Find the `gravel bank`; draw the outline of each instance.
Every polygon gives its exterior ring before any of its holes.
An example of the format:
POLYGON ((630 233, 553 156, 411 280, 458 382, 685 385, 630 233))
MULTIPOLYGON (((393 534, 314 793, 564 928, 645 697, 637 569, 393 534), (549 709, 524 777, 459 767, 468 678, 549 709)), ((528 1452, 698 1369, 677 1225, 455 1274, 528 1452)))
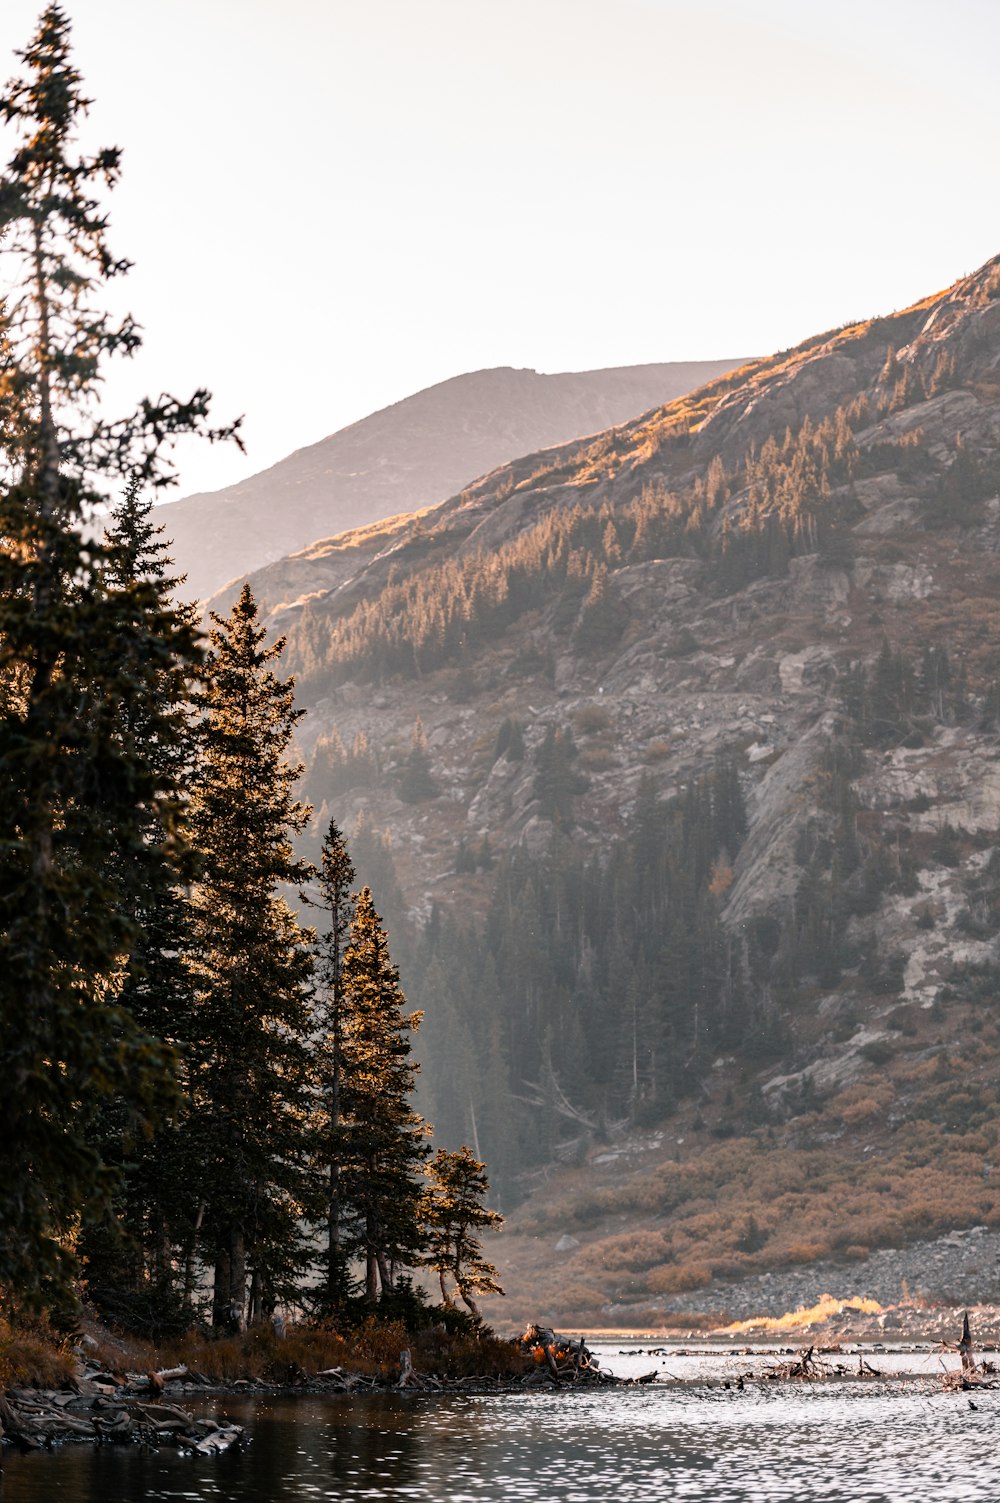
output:
POLYGON ((764 1274, 733 1283, 718 1283, 687 1293, 668 1296, 663 1305, 676 1313, 718 1313, 731 1321, 780 1316, 795 1309, 811 1307, 826 1292, 839 1300, 859 1295, 893 1307, 908 1298, 951 1307, 1000 1304, 1000 1231, 974 1227, 900 1249, 881 1249, 863 1260, 846 1263, 827 1261, 764 1274))

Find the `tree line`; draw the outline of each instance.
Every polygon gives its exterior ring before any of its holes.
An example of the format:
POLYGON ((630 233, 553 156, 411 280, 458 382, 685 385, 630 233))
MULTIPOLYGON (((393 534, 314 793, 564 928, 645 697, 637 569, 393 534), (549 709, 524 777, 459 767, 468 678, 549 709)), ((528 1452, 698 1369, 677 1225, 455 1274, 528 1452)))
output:
POLYGON ((408 1011, 371 889, 358 888, 342 832, 329 824, 318 873, 294 851, 311 812, 296 796, 294 684, 276 672, 284 643, 268 643, 249 587, 203 643, 191 608, 176 603, 168 556, 146 495, 172 479, 166 448, 180 433, 239 440, 238 424, 210 426, 208 392, 143 401, 133 415, 109 422, 95 405, 106 357, 133 352, 141 336, 131 316, 116 322, 98 308, 104 283, 128 269, 110 250, 98 194, 118 177, 118 150, 80 155, 75 136, 88 104, 71 57, 67 16, 50 4, 0 105, 17 143, 0 181, 0 248, 10 272, 0 316, 0 774, 0 1127, 8 1156, 0 1190, 0 1298, 9 1306, 63 1299, 82 1273, 95 1300, 152 1332, 193 1320, 207 1273, 215 1326, 258 1320, 292 1297, 328 1313, 400 1298, 415 1267, 436 1269, 446 1307, 498 1286, 478 1247, 477 1229, 493 1224, 483 1163, 468 1150, 430 1152, 427 1125, 411 1105, 416 1069, 409 1042, 420 1014, 408 1011), (92 519, 117 477, 125 492, 98 539, 92 519), (314 878, 323 915, 320 938, 299 917, 314 878))
MULTIPOLYGON (((653 444, 607 495, 618 435, 606 435, 555 469, 542 468, 520 484, 538 487, 534 516, 514 536, 488 551, 442 555, 449 534, 427 528, 414 563, 343 614, 322 602, 308 604, 290 630, 289 657, 306 693, 315 696, 344 681, 379 682, 396 676, 417 677, 446 665, 466 666, 478 645, 497 641, 529 611, 546 611, 549 626, 584 657, 615 646, 629 625, 629 610, 615 590, 614 572, 622 566, 675 558, 695 558, 704 564, 703 586, 720 594, 733 594, 758 578, 785 576, 792 559, 814 553, 823 564, 850 567, 853 555, 850 527, 862 513, 853 483, 889 467, 912 479, 923 497, 926 526, 972 525, 982 518, 982 502, 997 490, 997 463, 956 438, 954 452, 944 461, 927 446, 918 428, 890 441, 857 443, 857 435, 892 413, 926 400, 958 382, 953 354, 942 352, 925 365, 900 361, 890 345, 874 383, 818 422, 807 417, 780 437, 771 434, 729 470, 717 454, 687 484, 672 488, 654 468, 659 445, 653 444), (558 492, 559 481, 573 479, 572 493, 558 492)), ((351 752, 344 759, 358 775, 363 765, 351 752)), ((682 440, 667 434, 667 447, 682 440)))

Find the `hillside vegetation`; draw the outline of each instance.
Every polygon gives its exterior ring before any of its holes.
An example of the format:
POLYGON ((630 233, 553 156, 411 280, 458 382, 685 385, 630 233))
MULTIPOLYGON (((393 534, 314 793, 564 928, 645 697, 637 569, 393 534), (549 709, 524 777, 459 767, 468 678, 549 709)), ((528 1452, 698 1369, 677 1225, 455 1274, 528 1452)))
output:
POLYGON ((314 551, 308 588, 295 595, 295 560, 286 560, 276 614, 310 708, 302 736, 311 799, 346 823, 387 831, 380 858, 410 927, 407 990, 425 1011, 423 1105, 443 1133, 477 1138, 506 1207, 522 1202, 506 1235, 512 1267, 568 1232, 582 1244, 553 1269, 524 1262, 526 1281, 550 1280, 558 1308, 595 1312, 621 1300, 669 1307, 670 1294, 775 1265, 841 1257, 995 1219, 991 1171, 1000 1065, 995 999, 1000 968, 1000 767, 997 742, 1000 519, 1000 260, 903 313, 837 330, 728 376, 608 433, 509 464, 427 514, 385 525, 376 551, 351 568, 339 554, 327 589, 314 551))
POLYGON ((658 364, 591 371, 550 374, 504 367, 465 373, 411 395, 289 455, 271 467, 219 491, 193 495, 171 504, 162 516, 173 540, 178 571, 186 575, 188 596, 205 599, 229 582, 323 538, 440 502, 471 480, 522 452, 599 430, 680 393, 737 363, 717 360, 658 364))

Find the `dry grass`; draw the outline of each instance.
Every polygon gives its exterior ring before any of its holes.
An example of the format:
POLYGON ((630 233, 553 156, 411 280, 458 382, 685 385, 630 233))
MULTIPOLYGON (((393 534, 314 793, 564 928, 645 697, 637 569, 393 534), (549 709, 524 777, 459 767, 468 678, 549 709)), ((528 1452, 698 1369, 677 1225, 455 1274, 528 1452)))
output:
POLYGON ((739 1334, 761 1330, 777 1332, 820 1324, 845 1311, 855 1311, 871 1314, 881 1314, 884 1308, 874 1299, 856 1297, 845 1300, 839 1300, 825 1293, 814 1306, 806 1308, 802 1307, 779 1317, 758 1318, 734 1323, 725 1328, 727 1334, 739 1334))
POLYGON ((573 723, 578 735, 594 735, 609 730, 612 725, 612 717, 607 707, 601 704, 591 702, 580 706, 573 712, 573 723))
POLYGON ((59 1388, 74 1375, 74 1359, 66 1341, 58 1336, 43 1319, 20 1319, 13 1327, 8 1320, 0 1318, 0 1392, 15 1386, 50 1388, 59 1388))
POLYGON ((947 1062, 914 1070, 912 1062, 890 1078, 871 1075, 796 1121, 785 1142, 766 1129, 718 1143, 705 1133, 684 1164, 666 1160, 602 1185, 588 1166, 566 1171, 541 1199, 516 1210, 492 1252, 504 1265, 510 1306, 547 1311, 560 1322, 570 1310, 592 1326, 611 1302, 640 1306, 723 1280, 829 1259, 849 1265, 881 1247, 902 1246, 976 1223, 1000 1228, 1000 1174, 984 1175, 983 1163, 995 1163, 1000 1149, 997 1090, 992 1081, 971 1079, 964 1062, 947 1062), (558 1263, 541 1250, 569 1230, 584 1244, 558 1263), (519 1250, 509 1271, 505 1237, 518 1238, 519 1250), (844 1135, 830 1142, 829 1128, 838 1124, 844 1135), (913 1112, 909 1120, 899 1118, 901 1101, 913 1112), (916 1084, 920 1099, 905 1100, 916 1084))
POLYGON ((388 1378, 398 1373, 400 1353, 409 1348, 416 1370, 447 1376, 520 1372, 524 1364, 517 1349, 508 1342, 489 1335, 450 1333, 437 1327, 412 1335, 401 1322, 369 1318, 358 1328, 341 1332, 320 1327, 292 1326, 280 1339, 269 1324, 254 1328, 243 1335, 215 1338, 197 1332, 156 1348, 144 1342, 103 1332, 90 1352, 113 1372, 146 1371, 182 1363, 216 1383, 229 1384, 245 1378, 281 1383, 336 1367, 364 1375, 388 1378))

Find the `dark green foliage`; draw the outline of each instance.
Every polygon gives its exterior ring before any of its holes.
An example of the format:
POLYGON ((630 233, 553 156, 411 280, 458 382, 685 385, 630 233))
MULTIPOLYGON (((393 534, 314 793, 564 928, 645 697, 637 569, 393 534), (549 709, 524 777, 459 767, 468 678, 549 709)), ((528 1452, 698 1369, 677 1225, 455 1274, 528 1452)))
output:
POLYGON ((984 502, 1000 493, 1000 460, 995 453, 983 455, 970 448, 958 438, 953 459, 941 477, 924 508, 925 525, 932 529, 975 526, 984 520, 984 502))
POLYGON ((469 848, 464 837, 459 842, 455 860, 455 872, 460 875, 471 874, 476 871, 476 859, 474 854, 469 848))
POLYGON ((367 811, 361 810, 350 833, 349 844, 359 886, 367 886, 378 895, 379 908, 388 931, 392 934, 396 953, 401 954, 408 944, 410 933, 406 901, 396 871, 388 834, 375 827, 367 811))
POLYGON ((99 545, 84 541, 83 524, 105 478, 133 475, 158 487, 171 478, 161 450, 172 434, 204 430, 207 394, 199 391, 188 404, 164 397, 117 422, 93 414, 107 356, 131 353, 140 341, 131 318, 117 324, 99 310, 104 282, 127 269, 107 248, 106 218, 94 195, 118 178, 118 151, 79 156, 73 140, 86 104, 69 52, 69 24, 61 8, 50 5, 22 58, 24 72, 0 96, 0 113, 16 142, 0 181, 0 243, 11 293, 0 315, 0 888, 0 1135, 14 1157, 0 1188, 0 1286, 29 1296, 73 1267, 70 1227, 81 1207, 107 1206, 116 1178, 91 1139, 91 1106, 117 1096, 137 1129, 163 1108, 174 1076, 171 1052, 116 1003, 124 963, 138 938, 134 873, 160 858, 150 837, 152 809, 172 839, 173 776, 128 729, 129 718, 151 710, 150 690, 158 673, 170 674, 185 654, 178 621, 163 616, 151 584, 122 585, 99 545))
POLYGON ((738 590, 756 577, 784 575, 791 557, 819 551, 825 564, 834 563, 836 551, 847 547, 844 529, 859 509, 848 497, 831 498, 833 488, 848 485, 855 471, 856 453, 852 433, 852 414, 840 408, 835 417, 816 426, 806 419, 796 433, 786 432, 783 444, 770 436, 757 454, 751 454, 745 466, 746 498, 734 513, 727 514, 720 539, 722 554, 718 569, 719 583, 726 593, 738 590))
POLYGON ((318 994, 313 1020, 314 1042, 311 1056, 318 1097, 318 1110, 314 1115, 318 1159, 326 1183, 326 1256, 323 1279, 315 1296, 318 1311, 330 1315, 343 1307, 350 1293, 348 1255, 344 1244, 341 1169, 345 1138, 343 1102, 347 1023, 345 1004, 344 961, 356 909, 352 889, 357 876, 341 831, 331 819, 323 843, 318 881, 326 926, 319 939, 318 994))
POLYGON ((439 790, 431 774, 431 762, 426 735, 422 723, 418 720, 414 728, 411 746, 404 765, 399 787, 400 798, 407 803, 416 803, 437 797, 439 790))
POLYGON ((589 590, 584 600, 573 635, 573 647, 582 654, 598 653, 613 646, 619 641, 628 619, 627 609, 610 583, 606 566, 601 564, 594 569, 589 590))
MULTIPOLYGON (((190 912, 181 880, 195 874, 196 862, 185 843, 183 786, 190 773, 195 749, 190 714, 190 678, 203 658, 196 644, 192 608, 173 605, 161 528, 155 527, 135 481, 131 481, 106 533, 104 579, 129 604, 135 629, 130 641, 115 643, 116 655, 127 653, 128 691, 117 698, 117 743, 123 758, 144 757, 157 774, 161 793, 146 806, 137 845, 113 852, 110 875, 136 934, 119 994, 119 1006, 143 1034, 165 1041, 180 1058, 192 1035, 193 986, 183 958, 190 945, 190 912)), ((173 1255, 191 1211, 173 1151, 173 1127, 162 1121, 145 1130, 123 1098, 93 1106, 92 1142, 119 1177, 111 1218, 98 1225, 85 1220, 81 1248, 86 1259, 89 1295, 100 1307, 125 1302, 150 1331, 157 1319, 175 1326, 182 1308, 173 1255)))
POLYGON ((204 1207, 203 1241, 215 1266, 214 1323, 242 1321, 247 1305, 247 1277, 251 1277, 249 1319, 259 1319, 288 1285, 302 1263, 300 1217, 314 1190, 308 1170, 303 1122, 310 1081, 307 1039, 311 1027, 308 1000, 312 961, 308 933, 300 928, 279 889, 302 883, 309 871, 294 855, 291 839, 304 828, 309 811, 293 797, 299 769, 285 761, 296 720, 291 683, 277 679, 271 668, 284 644, 267 645, 250 588, 245 585, 229 619, 216 616, 206 668, 200 758, 192 810, 192 830, 204 864, 192 898, 195 921, 196 1036, 188 1052, 192 1109, 185 1131, 192 1150, 192 1192, 204 1207))
POLYGON ((877 660, 870 666, 856 661, 841 672, 836 686, 840 702, 851 726, 851 742, 858 752, 861 747, 883 747, 906 744, 934 724, 955 724, 967 719, 970 711, 964 675, 953 670, 945 644, 926 645, 916 663, 884 637, 877 660))
POLYGON ((533 794, 538 801, 541 815, 565 829, 572 828, 573 822, 573 799, 588 788, 588 780, 573 767, 577 754, 571 731, 550 725, 541 744, 535 752, 536 773, 533 785, 533 794))
POLYGON ((501 756, 512 762, 518 762, 523 760, 525 753, 525 747, 522 721, 508 716, 502 723, 498 731, 493 760, 497 761, 501 756))
POLYGON ((364 731, 357 733, 348 751, 335 728, 330 734, 319 738, 315 748, 309 770, 306 788, 309 798, 318 805, 325 799, 335 798, 353 790, 370 788, 377 783, 380 771, 377 754, 364 731))
POLYGON ((742 795, 733 759, 722 756, 714 770, 669 804, 658 801, 651 781, 643 785, 628 838, 612 844, 600 859, 589 859, 557 836, 544 860, 515 851, 499 859, 493 896, 483 931, 439 920, 414 964, 415 990, 426 1009, 428 1084, 437 1132, 450 1141, 472 1138, 476 1156, 486 1158, 502 1197, 510 1196, 515 1165, 543 1160, 587 1119, 597 1132, 607 1119, 659 1120, 690 1087, 693 1063, 719 1047, 734 1047, 771 1026, 767 965, 752 940, 735 942, 723 933, 711 887, 726 855, 735 860, 746 829, 742 795), (509 1091, 550 1105, 510 1109, 509 1091), (561 1097, 582 1116, 576 1120, 562 1109, 561 1097))

